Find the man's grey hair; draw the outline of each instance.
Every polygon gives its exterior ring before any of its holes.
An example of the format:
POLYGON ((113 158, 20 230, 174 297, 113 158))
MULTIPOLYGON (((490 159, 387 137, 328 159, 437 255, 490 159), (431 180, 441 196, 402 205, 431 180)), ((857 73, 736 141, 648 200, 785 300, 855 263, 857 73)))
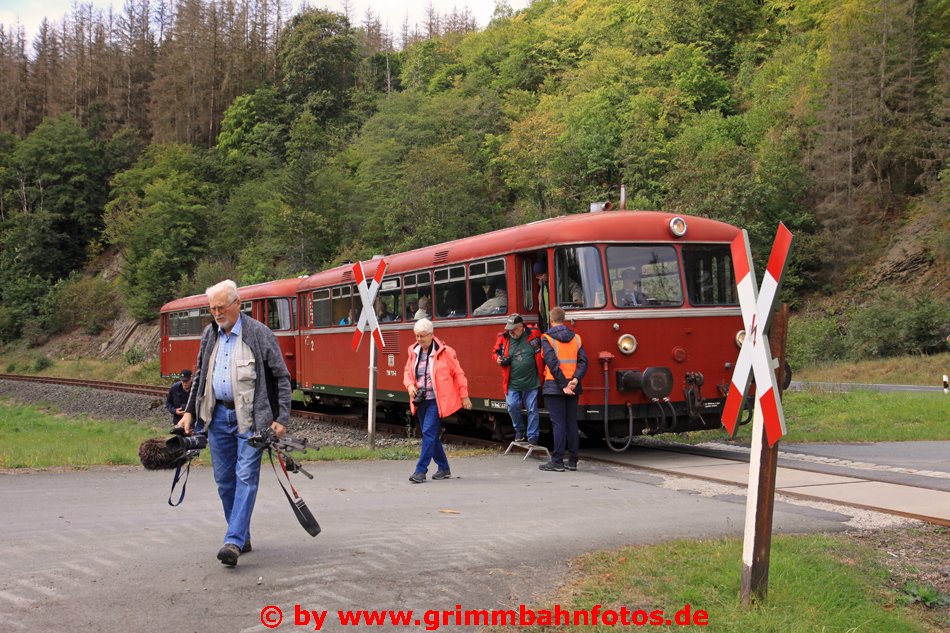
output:
POLYGON ((211 296, 226 290, 228 294, 227 297, 230 302, 240 299, 236 283, 232 280, 226 279, 206 289, 205 295, 210 299, 211 296))
POLYGON ((413 329, 415 334, 432 334, 434 330, 433 324, 428 318, 423 318, 417 321, 416 321, 413 329))

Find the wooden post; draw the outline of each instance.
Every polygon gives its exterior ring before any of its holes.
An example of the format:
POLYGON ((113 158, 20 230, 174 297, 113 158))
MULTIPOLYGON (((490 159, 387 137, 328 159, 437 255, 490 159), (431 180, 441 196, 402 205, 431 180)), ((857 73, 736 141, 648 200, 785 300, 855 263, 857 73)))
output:
MULTIPOLYGON (((743 566, 741 580, 741 597, 743 605, 749 606, 752 601, 764 602, 767 594, 778 453, 778 442, 769 447, 764 434, 764 424, 758 400, 754 411, 752 443, 750 449, 750 475, 746 519, 746 535, 743 551, 743 566), (750 530, 750 521, 754 529, 750 530), (754 535, 750 541, 749 534, 754 535)), ((788 311, 788 304, 783 304, 771 323, 769 341, 771 349, 778 361, 776 376, 777 388, 781 397, 784 374, 788 311)))

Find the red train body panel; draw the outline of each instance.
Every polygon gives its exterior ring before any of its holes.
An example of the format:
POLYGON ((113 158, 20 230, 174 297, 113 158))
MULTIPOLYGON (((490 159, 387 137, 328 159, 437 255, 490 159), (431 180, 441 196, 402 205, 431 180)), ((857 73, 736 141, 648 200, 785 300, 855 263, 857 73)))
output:
MULTIPOLYGON (((160 369, 162 376, 174 375, 186 368, 195 369, 201 333, 206 325, 212 322, 207 297, 202 294, 174 300, 161 307, 160 314, 161 342, 160 369)), ((296 342, 298 327, 296 290, 302 279, 294 278, 262 283, 239 288, 242 312, 268 325, 275 333, 287 367, 295 384, 297 379, 296 342)))

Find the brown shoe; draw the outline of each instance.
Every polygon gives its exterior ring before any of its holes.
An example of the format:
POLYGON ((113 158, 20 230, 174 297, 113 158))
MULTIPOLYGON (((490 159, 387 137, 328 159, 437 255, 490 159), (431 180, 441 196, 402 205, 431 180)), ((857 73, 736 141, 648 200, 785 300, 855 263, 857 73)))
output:
POLYGON ((230 543, 226 543, 218 552, 217 557, 224 565, 232 567, 235 566, 241 554, 241 550, 234 544, 230 543))
POLYGON ((241 549, 241 554, 245 554, 252 551, 252 547, 251 542, 252 541, 248 540, 241 549))

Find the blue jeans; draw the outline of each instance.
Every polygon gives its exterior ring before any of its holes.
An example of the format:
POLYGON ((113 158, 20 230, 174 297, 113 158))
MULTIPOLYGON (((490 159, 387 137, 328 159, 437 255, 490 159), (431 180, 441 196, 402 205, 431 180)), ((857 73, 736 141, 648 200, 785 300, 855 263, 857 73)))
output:
POLYGON ((253 431, 238 434, 236 412, 216 404, 209 429, 209 445, 212 457, 214 476, 228 526, 224 541, 242 548, 250 538, 249 527, 258 489, 262 450, 251 447, 247 442, 253 431))
POLYGON ((518 391, 509 389, 506 395, 506 401, 508 409, 517 437, 526 437, 532 444, 537 443, 539 436, 539 413, 537 404, 538 394, 537 390, 518 391), (521 410, 523 406, 527 412, 527 433, 525 433, 525 426, 521 410))
POLYGON ((564 451, 566 447, 569 457, 569 464, 576 465, 578 460, 579 440, 579 435, 577 418, 578 414, 578 396, 545 394, 545 401, 550 417, 554 439, 554 444, 551 456, 551 462, 558 464, 563 464, 564 451))
POLYGON ((430 398, 417 406, 416 412, 421 427, 422 441, 421 454, 414 471, 424 473, 428 471, 430 461, 434 460, 439 470, 449 470, 449 464, 442 444, 439 438, 440 422, 436 400, 430 398))

